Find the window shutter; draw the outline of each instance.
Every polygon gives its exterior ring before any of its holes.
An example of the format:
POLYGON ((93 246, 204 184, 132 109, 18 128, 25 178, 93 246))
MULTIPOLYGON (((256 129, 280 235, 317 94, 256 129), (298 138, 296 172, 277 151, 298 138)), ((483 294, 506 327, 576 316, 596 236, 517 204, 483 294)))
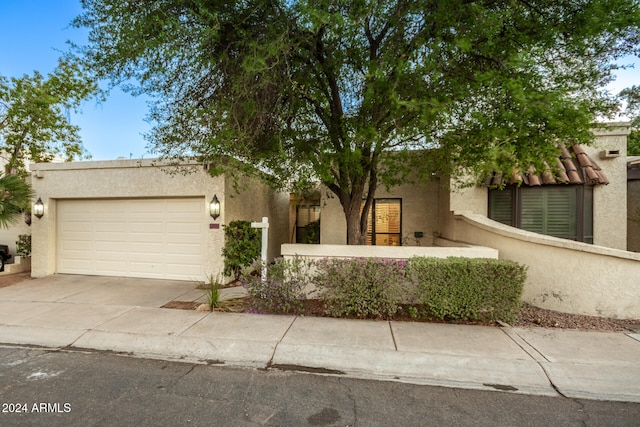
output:
POLYGON ((546 192, 546 219, 545 217, 546 227, 545 234, 568 239, 576 240, 577 225, 576 216, 576 187, 549 187, 546 192))
POLYGON ((493 189, 489 191, 489 217, 494 220, 504 224, 512 226, 513 225, 512 200, 513 195, 512 190, 508 188, 503 190, 493 189))
POLYGON ((562 238, 575 240, 577 231, 576 222, 576 187, 532 187, 522 188, 521 197, 521 228, 530 231, 562 238))

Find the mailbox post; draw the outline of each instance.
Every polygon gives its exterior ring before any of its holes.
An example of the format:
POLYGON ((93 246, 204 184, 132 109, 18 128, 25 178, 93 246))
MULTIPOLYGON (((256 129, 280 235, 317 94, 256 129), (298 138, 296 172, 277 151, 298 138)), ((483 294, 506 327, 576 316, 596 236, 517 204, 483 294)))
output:
POLYGON ((252 228, 260 228, 262 231, 261 261, 262 266, 261 277, 262 282, 266 281, 267 254, 268 242, 268 230, 269 226, 268 217, 262 217, 262 222, 252 222, 251 225, 252 228))

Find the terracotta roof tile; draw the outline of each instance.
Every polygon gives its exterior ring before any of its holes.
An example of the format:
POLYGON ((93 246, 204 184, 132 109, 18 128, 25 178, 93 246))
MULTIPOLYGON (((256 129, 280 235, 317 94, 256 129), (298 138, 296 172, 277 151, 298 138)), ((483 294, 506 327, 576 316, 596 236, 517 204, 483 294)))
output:
MULTIPOLYGON (((538 173, 532 165, 525 173, 515 170, 508 184, 520 183, 527 186, 555 185, 560 184, 588 184, 592 185, 603 184, 609 184, 608 180, 596 162, 588 156, 583 147, 577 144, 575 144, 568 148, 564 146, 559 147, 561 152, 555 165, 555 170, 552 170, 545 161, 545 169, 542 173, 538 173)), ((485 185, 496 186, 502 185, 503 180, 503 175, 500 173, 495 173, 485 181, 485 185)))

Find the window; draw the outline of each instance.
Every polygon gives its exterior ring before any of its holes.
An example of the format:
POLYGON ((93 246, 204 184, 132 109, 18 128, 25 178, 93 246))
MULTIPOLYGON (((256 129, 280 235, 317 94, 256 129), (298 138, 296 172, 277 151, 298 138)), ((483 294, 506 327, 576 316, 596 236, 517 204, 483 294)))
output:
POLYGON ((514 186, 508 187, 503 190, 489 189, 489 218, 511 226, 538 233, 582 242, 593 243, 593 187, 586 185, 555 185, 542 187, 514 186))
POLYGON ((375 199, 369 213, 367 245, 392 246, 401 246, 401 199, 375 199))
POLYGON ((306 205, 297 207, 296 222, 296 243, 311 243, 320 244, 320 205, 306 205))

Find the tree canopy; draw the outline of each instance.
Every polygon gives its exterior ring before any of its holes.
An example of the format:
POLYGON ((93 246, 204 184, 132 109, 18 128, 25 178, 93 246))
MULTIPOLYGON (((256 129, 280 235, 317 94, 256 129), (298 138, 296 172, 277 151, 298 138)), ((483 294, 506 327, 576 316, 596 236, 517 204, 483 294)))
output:
POLYGON ((30 75, 9 78, 0 76, 0 156, 5 159, 5 173, 22 175, 26 174, 25 161, 46 162, 58 156, 71 160, 88 156, 80 141, 79 128, 69 122, 68 111, 78 109, 82 101, 99 92, 97 83, 83 72, 78 63, 68 59, 62 59, 55 70, 46 77, 37 71, 30 75))
POLYGON ((638 53, 640 10, 637 0, 347 0, 249 0, 238 2, 195 0, 157 0, 141 2, 122 0, 83 0, 84 11, 73 24, 90 29, 89 44, 80 51, 93 71, 117 84, 133 80, 139 83, 129 89, 153 96, 157 100, 149 116, 157 124, 148 136, 152 147, 164 157, 197 156, 216 165, 216 173, 246 165, 245 172, 266 171, 280 183, 320 181, 340 200, 346 217, 348 244, 363 244, 366 238, 368 212, 379 185, 392 186, 404 181, 413 170, 423 177, 453 173, 461 168, 476 174, 489 170, 510 172, 515 165, 543 167, 542 159, 555 157, 558 143, 590 141, 593 118, 614 113, 618 103, 601 88, 612 78, 615 58, 638 53))

